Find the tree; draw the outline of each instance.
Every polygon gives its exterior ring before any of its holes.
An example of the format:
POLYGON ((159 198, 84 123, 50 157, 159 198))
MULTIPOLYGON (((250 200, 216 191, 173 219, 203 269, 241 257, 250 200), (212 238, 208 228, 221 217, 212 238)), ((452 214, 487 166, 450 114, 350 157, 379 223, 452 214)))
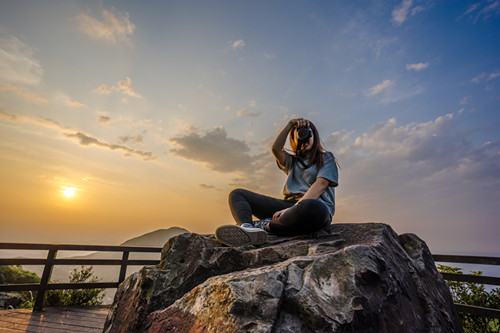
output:
POLYGON ((40 283, 40 277, 35 273, 28 271, 24 270, 20 265, 2 265, 0 268, 0 283, 10 284, 17 283, 40 283))
MULTIPOLYGON (((102 301, 104 297, 104 289, 96 288, 94 289, 81 289, 59 290, 49 290, 47 293, 44 306, 93 306, 102 304, 102 301)), ((99 282, 100 280, 93 271, 93 266, 86 266, 82 265, 79 269, 75 268, 70 275, 70 283, 85 283, 83 282, 92 283, 99 282)))
MULTIPOLYGON (((491 308, 496 309, 500 309, 500 288, 495 288, 488 292, 483 284, 478 283, 451 281, 447 281, 451 293, 455 303, 491 308)), ((460 313, 463 327, 465 332, 470 333, 484 332, 485 333, 496 333, 500 332, 500 324, 499 320, 479 315, 466 313, 460 313)), ((438 270, 443 273, 448 273, 463 274, 462 269, 460 268, 443 265, 437 265, 438 270)), ((482 271, 472 271, 471 275, 479 276, 482 275, 482 271)))
MULTIPOLYGON (((37 274, 23 269, 20 265, 2 265, 0 268, 0 284, 8 284, 31 283, 39 283, 41 279, 37 274)), ((3 293, 0 301, 1 305, 0 306, 4 308, 15 308, 13 307, 28 308, 33 307, 34 301, 33 293, 30 291, 24 291, 18 292, 3 293)))

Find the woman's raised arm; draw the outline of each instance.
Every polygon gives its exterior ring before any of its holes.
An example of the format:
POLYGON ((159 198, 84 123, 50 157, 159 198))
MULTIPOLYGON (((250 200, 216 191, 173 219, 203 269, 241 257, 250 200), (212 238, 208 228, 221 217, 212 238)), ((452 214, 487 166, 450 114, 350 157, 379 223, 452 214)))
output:
POLYGON ((285 153, 283 149, 286 142, 287 137, 289 133, 293 128, 307 126, 310 122, 302 118, 297 118, 299 119, 294 119, 290 120, 280 133, 279 133, 274 142, 272 146, 272 152, 275 157, 281 165, 285 165, 285 153))

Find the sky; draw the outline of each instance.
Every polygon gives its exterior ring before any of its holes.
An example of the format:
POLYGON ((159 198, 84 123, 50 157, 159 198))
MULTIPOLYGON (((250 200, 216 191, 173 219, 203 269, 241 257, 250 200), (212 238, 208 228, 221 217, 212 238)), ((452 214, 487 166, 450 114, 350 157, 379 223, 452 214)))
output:
POLYGON ((500 0, 453 1, 449 0, 345 1, 301 0, 279 1, 154 1, 0 0, 0 242, 115 244, 157 229, 178 226, 197 233, 210 234, 218 225, 233 223, 226 199, 231 190, 240 187, 281 198, 286 175, 278 169, 270 150, 274 138, 290 119, 302 116, 316 124, 324 147, 335 155, 341 165, 334 223, 382 222, 391 225, 397 233, 414 233, 426 241, 432 252, 499 256, 500 244, 500 0))

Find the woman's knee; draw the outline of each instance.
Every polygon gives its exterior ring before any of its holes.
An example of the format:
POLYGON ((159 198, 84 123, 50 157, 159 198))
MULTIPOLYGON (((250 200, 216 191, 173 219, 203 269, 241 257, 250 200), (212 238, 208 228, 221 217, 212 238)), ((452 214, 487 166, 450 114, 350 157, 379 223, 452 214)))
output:
POLYGON ((296 206, 300 207, 300 212, 301 218, 305 218, 316 224, 322 225, 330 221, 331 223, 331 216, 330 212, 328 208, 324 203, 317 199, 304 199, 296 206))
POLYGON ((248 191, 247 190, 239 188, 232 190, 229 194, 228 198, 229 202, 233 202, 238 199, 244 197, 244 193, 248 191))

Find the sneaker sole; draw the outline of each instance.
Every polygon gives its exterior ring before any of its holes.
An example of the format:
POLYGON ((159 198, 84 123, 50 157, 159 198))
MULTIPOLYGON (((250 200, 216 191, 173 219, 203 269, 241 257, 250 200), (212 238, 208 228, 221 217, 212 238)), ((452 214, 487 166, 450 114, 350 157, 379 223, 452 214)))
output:
POLYGON ((250 231, 242 228, 236 225, 223 225, 216 229, 215 234, 216 238, 221 242, 226 245, 234 247, 249 245, 259 245, 264 244, 267 240, 268 236, 266 231, 262 230, 250 231))

